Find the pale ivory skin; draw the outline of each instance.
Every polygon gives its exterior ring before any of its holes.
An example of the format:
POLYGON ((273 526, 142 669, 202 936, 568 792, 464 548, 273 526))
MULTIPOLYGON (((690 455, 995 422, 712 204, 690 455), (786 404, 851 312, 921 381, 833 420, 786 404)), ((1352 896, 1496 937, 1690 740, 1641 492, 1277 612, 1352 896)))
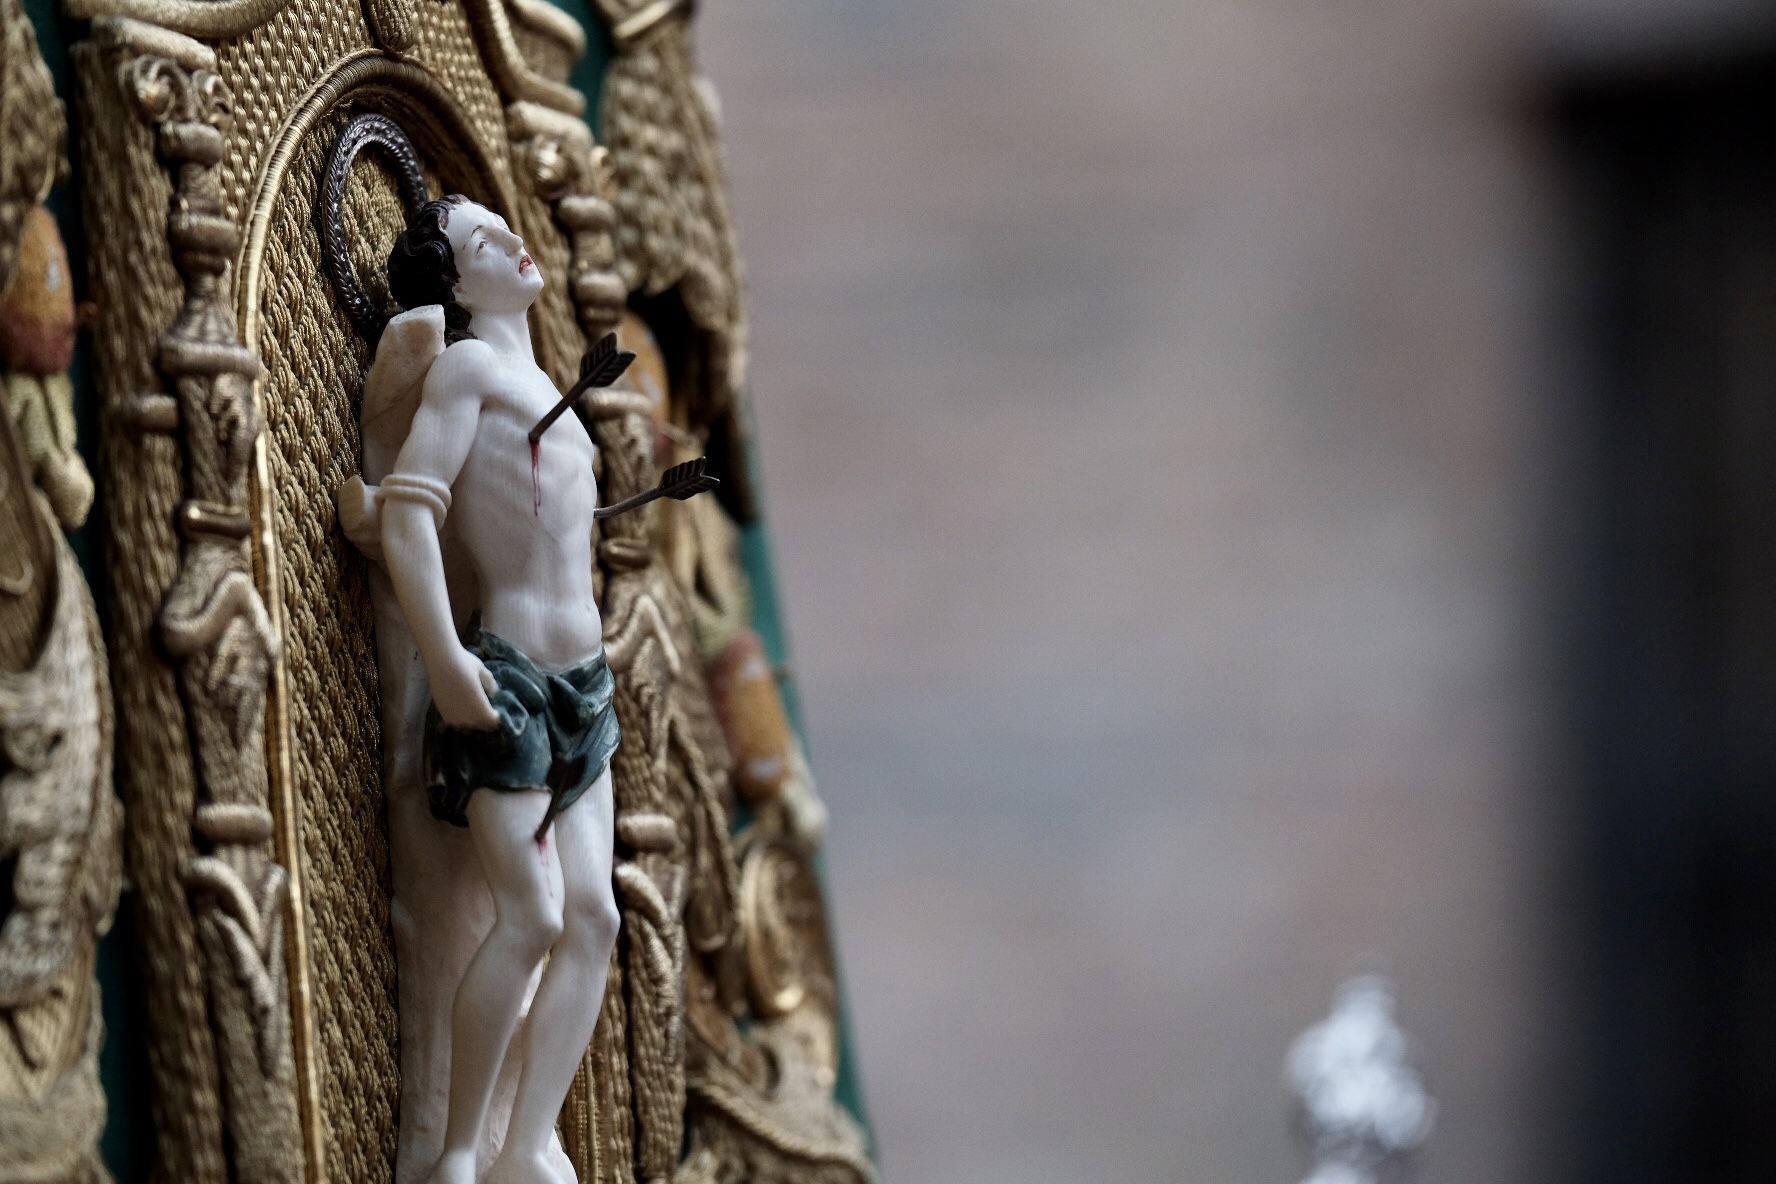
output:
MULTIPOLYGON (((538 457, 541 505, 534 504, 529 430, 560 398, 534 359, 526 313, 543 284, 536 267, 501 217, 472 202, 453 207, 445 227, 460 272, 455 297, 470 313, 472 340, 455 343, 432 363, 393 475, 429 479, 450 490, 448 521, 477 578, 483 627, 518 647, 545 669, 565 669, 598 653, 603 632, 592 588, 593 444, 576 416, 564 416, 543 436, 538 457)), ((550 799, 545 791, 476 791, 468 806, 470 840, 493 899, 495 920, 462 975, 453 1006, 447 1115, 442 1152, 428 1179, 443 1184, 558 1184, 573 1177, 552 1142, 555 1120, 595 1027, 619 920, 611 885, 613 809, 608 769, 538 842, 532 838, 550 799), (547 955, 522 1036, 519 1076, 502 1147, 483 1177, 476 1173, 490 1106, 533 976, 547 955)), ((388 573, 441 718, 456 727, 492 727, 498 720, 488 699, 493 679, 460 642, 447 585, 437 512, 419 500, 387 496, 381 503, 381 545, 388 573)))
MULTIPOLYGON (((391 874, 390 912, 397 965, 400 1076, 398 1142, 394 1184, 422 1184, 442 1151, 450 1085, 452 1008, 462 976, 494 923, 494 901, 467 829, 440 824, 431 814, 426 788, 423 736, 430 699, 423 664, 382 562, 380 483, 391 473, 418 404, 425 375, 445 346, 443 307, 434 304, 397 315, 383 332, 365 381, 362 415, 362 475, 350 478, 339 492, 340 521, 348 538, 372 561, 368 574, 375 619, 383 736, 383 786, 387 811, 391 874)), ((483 1132, 479 1161, 485 1168, 502 1144, 519 1075, 523 1023, 510 1045, 483 1132)), ((455 618, 462 623, 478 600, 473 572, 448 523, 441 536, 447 584, 455 618)), ((560 1181, 573 1180, 571 1166, 557 1139, 551 1139, 551 1153, 560 1181)))

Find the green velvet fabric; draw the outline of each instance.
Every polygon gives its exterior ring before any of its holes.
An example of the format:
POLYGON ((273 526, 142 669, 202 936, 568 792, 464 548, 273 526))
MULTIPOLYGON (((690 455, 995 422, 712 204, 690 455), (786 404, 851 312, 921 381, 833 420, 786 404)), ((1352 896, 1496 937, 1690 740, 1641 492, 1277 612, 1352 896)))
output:
MULTIPOLYGON (((779 677, 780 688, 793 726, 807 745, 796 687, 790 674, 788 643, 779 603, 768 536, 762 520, 748 525, 742 532, 742 558, 753 592, 753 626, 760 636, 768 658, 779 677)), ((840 978, 840 1046, 835 1098, 868 1129, 868 1121, 841 969, 840 978)), ((829 904, 828 917, 836 962, 839 956, 840 930, 829 904)), ((753 470, 753 488, 762 493, 755 457, 748 460, 753 470)), ((817 867, 823 882, 826 878, 823 864, 817 867)))

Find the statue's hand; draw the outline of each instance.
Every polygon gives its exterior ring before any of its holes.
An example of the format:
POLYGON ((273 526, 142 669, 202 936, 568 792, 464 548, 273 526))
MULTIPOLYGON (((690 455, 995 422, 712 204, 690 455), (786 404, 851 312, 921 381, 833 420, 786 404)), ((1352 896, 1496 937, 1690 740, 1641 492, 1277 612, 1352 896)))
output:
POLYGON ((498 684, 483 662, 465 648, 459 646, 446 668, 432 678, 432 691, 435 708, 446 725, 461 729, 487 730, 498 726, 500 718, 488 697, 497 690, 498 684))

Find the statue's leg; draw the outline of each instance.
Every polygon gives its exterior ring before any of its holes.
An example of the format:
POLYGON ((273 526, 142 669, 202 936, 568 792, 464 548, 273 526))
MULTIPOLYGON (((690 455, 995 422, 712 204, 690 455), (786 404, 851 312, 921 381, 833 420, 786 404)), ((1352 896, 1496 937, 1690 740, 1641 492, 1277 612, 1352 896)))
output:
POLYGON ((596 1026, 618 927, 618 915, 612 883, 613 845, 613 805, 611 776, 608 768, 575 804, 558 815, 546 840, 557 849, 564 893, 562 935, 552 949, 526 1025, 521 1075, 504 1146, 487 1177, 487 1184, 543 1184, 555 1178, 547 1163, 548 1139, 596 1026))
POLYGON ((542 791, 501 792, 481 789, 472 795, 467 810, 470 833, 494 900, 495 922, 465 972, 454 1003, 449 1105, 444 1153, 432 1178, 435 1184, 474 1184, 476 1153, 497 1078, 519 1017, 531 974, 563 932, 563 880, 553 843, 538 844, 532 836, 547 807, 550 795, 542 791))

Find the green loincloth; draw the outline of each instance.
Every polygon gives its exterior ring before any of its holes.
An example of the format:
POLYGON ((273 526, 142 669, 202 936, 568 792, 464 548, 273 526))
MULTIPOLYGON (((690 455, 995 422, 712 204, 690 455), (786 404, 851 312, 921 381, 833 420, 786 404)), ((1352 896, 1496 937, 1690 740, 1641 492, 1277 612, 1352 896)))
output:
POLYGON ((463 637, 465 647, 483 661, 499 687, 489 698, 501 721, 493 729, 457 729, 443 723, 434 706, 428 711, 425 742, 429 803, 435 818, 466 828, 468 799, 479 788, 505 792, 540 789, 550 791, 551 802, 537 833, 540 839, 556 814, 572 805, 606 768, 620 738, 613 702, 614 681, 602 649, 593 657, 557 674, 540 670, 523 652, 471 621, 463 637))

